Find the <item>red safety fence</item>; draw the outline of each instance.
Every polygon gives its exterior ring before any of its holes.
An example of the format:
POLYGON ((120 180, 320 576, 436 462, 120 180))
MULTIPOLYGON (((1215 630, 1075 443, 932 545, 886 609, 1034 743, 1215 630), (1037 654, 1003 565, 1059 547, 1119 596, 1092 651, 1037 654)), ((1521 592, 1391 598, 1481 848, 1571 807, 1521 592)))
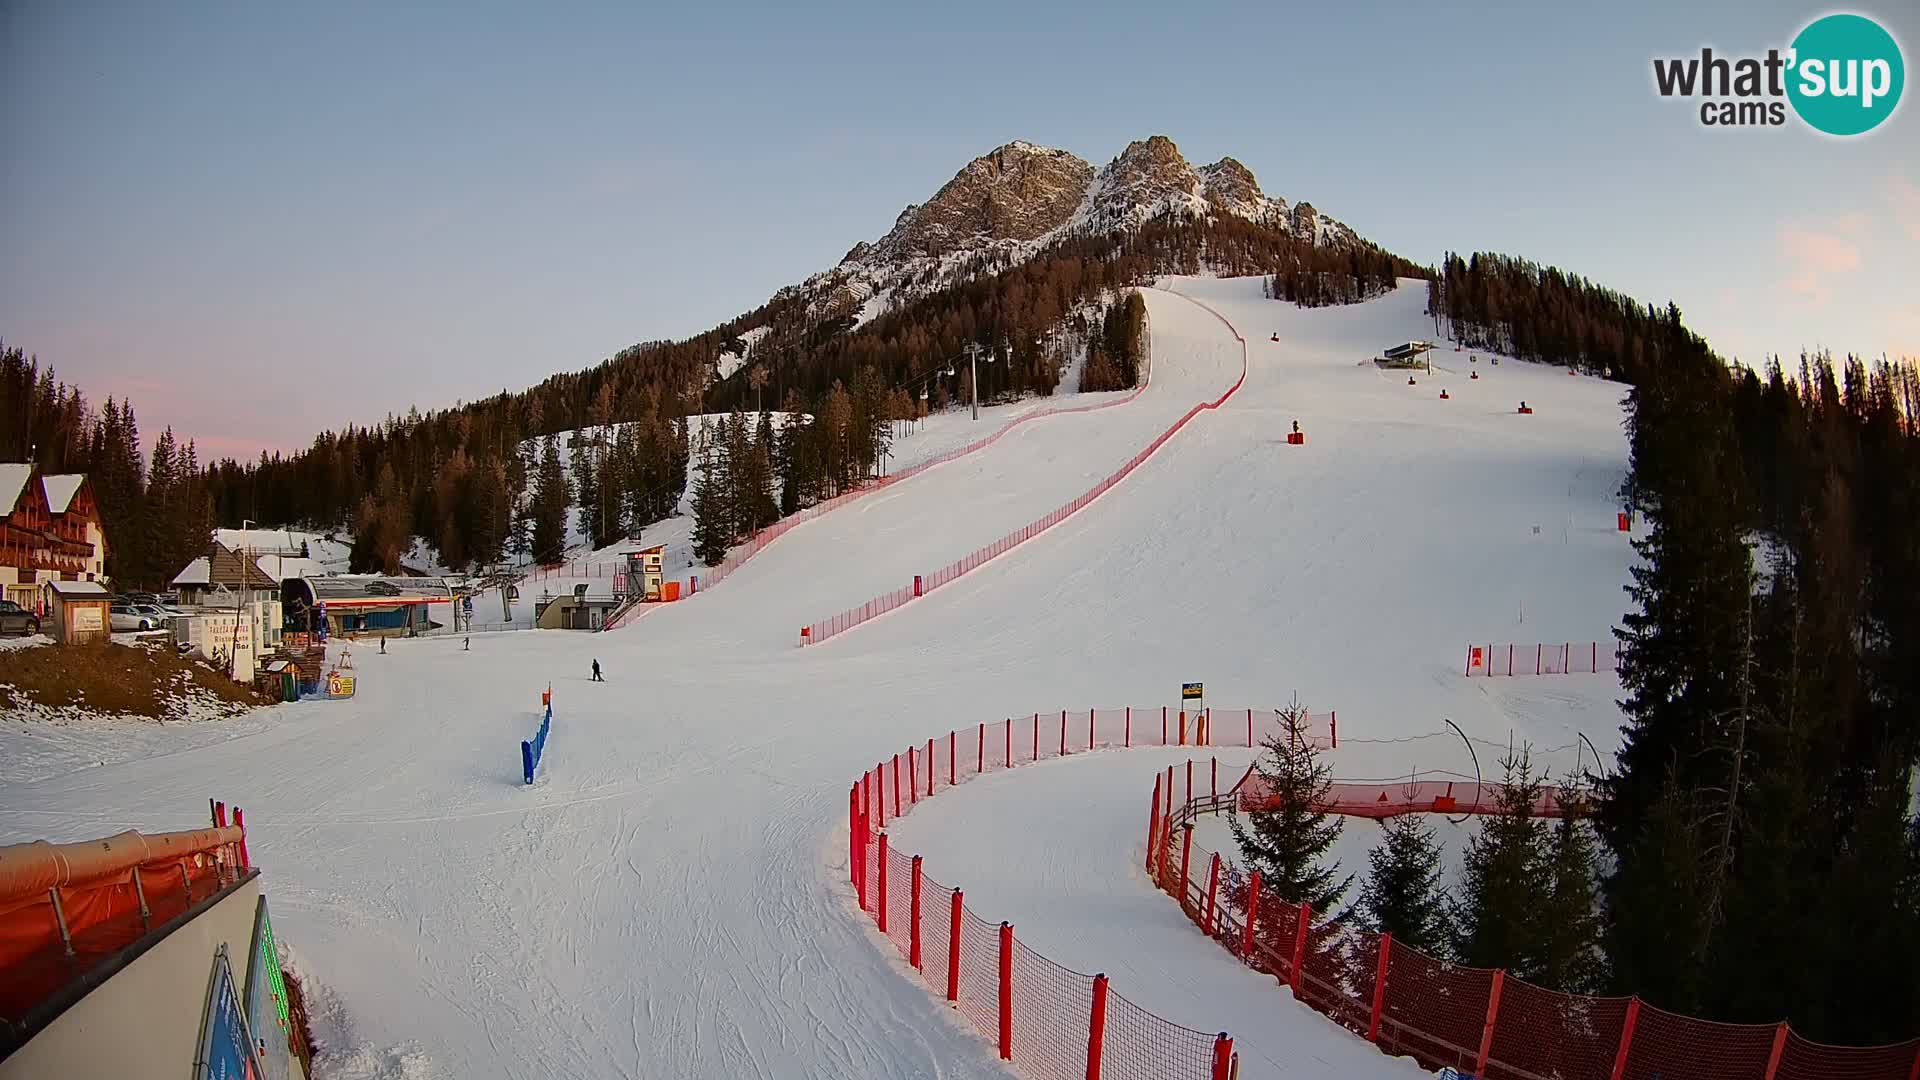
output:
MULTIPOLYGON (((1049 417, 1096 411, 1129 403, 1148 387, 1144 379, 1132 392, 1114 400, 1076 406, 1035 410, 1010 420, 993 432, 958 448, 946 451, 893 474, 876 478, 859 487, 790 515, 762 529, 744 543, 734 547, 721 563, 690 576, 679 591, 682 597, 693 595, 703 586, 710 589, 790 530, 854 501, 916 476, 925 471, 984 449, 1021 425, 1049 417)), ((637 612, 656 610, 659 605, 645 605, 635 602, 617 611, 603 628, 609 631, 631 620, 637 612)), ((880 611, 864 616, 870 619, 880 611)))
POLYGON ((915 577, 913 583, 800 629, 800 644, 818 644, 953 581, 1030 540, 1072 516, 1118 484, 1156 452, 1200 412, 1219 408, 1243 386, 1246 378, 1246 341, 1224 316, 1207 305, 1187 298, 1221 320, 1239 343, 1243 354, 1243 368, 1239 378, 1216 399, 1196 404, 1121 467, 1074 500, 937 570, 915 577))
POLYGON ((66 844, 38 841, 0 847, 0 969, 8 976, 0 982, 0 1019, 16 1024, 42 1002, 117 952, 243 877, 248 868, 243 814, 236 808, 233 825, 226 824, 226 807, 218 804, 212 828, 146 835, 131 830, 97 840, 66 844))
MULTIPOLYGON (((1443 779, 1408 778, 1371 781, 1334 781, 1321 810, 1346 816, 1382 819, 1409 813, 1434 813, 1488 815, 1500 813, 1498 784, 1487 784, 1468 777, 1449 774, 1443 779)), ((1266 780, 1250 767, 1229 792, 1242 812, 1263 809, 1272 797, 1266 780)), ((1561 788, 1546 784, 1532 807, 1535 817, 1564 818, 1570 810, 1561 800, 1561 788)))
MULTIPOLYGON (((965 907, 963 892, 928 877, 921 858, 891 849, 884 829, 887 819, 909 812, 920 801, 975 776, 1105 746, 1210 745, 1205 740, 1258 729, 1255 723, 1211 725, 1225 714, 1154 707, 1036 713, 928 740, 876 765, 853 784, 849 794, 849 868, 858 903, 907 962, 1023 1075, 1043 1080, 1228 1080, 1237 1068, 1231 1037, 1181 1025, 1140 1008, 1111 988, 1106 977, 1073 971, 1033 951, 1019 940, 1011 923, 988 921, 965 907)), ((1204 782, 1219 783, 1216 768, 1204 782)))
POLYGON ((1193 818, 1231 804, 1235 796, 1192 798, 1175 808, 1168 797, 1173 786, 1157 781, 1148 842, 1147 870, 1161 888, 1175 897, 1196 926, 1251 967, 1290 987, 1296 999, 1393 1055, 1411 1055, 1426 1069, 1452 1068, 1486 1080, 1911 1080, 1920 1077, 1920 1039, 1876 1047, 1837 1047, 1808 1041, 1786 1024, 1724 1024, 1669 1013, 1634 998, 1572 995, 1536 986, 1501 971, 1462 966, 1339 921, 1315 922, 1310 906, 1274 903, 1261 897, 1260 878, 1192 841, 1193 818))
POLYGON ((1598 673, 1617 671, 1618 653, 1614 643, 1591 642, 1468 645, 1464 674, 1470 677, 1598 673))

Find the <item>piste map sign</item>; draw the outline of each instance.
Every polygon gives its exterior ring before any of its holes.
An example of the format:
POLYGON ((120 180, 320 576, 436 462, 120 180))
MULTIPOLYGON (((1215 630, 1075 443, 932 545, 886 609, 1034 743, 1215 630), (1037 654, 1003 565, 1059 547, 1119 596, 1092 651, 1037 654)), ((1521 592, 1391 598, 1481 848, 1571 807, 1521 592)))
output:
POLYGON ((261 1080, 260 1070, 230 965, 226 947, 223 943, 215 953, 210 991, 194 1074, 195 1080, 261 1080))

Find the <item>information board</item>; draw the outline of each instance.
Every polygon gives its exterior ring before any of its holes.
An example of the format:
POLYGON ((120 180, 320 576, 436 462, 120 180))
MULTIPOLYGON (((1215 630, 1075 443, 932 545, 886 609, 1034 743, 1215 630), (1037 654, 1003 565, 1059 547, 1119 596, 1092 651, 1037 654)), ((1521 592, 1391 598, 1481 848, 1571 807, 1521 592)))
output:
POLYGON ((262 1075, 232 972, 226 947, 223 943, 215 953, 211 983, 194 1075, 197 1080, 260 1080, 262 1075))

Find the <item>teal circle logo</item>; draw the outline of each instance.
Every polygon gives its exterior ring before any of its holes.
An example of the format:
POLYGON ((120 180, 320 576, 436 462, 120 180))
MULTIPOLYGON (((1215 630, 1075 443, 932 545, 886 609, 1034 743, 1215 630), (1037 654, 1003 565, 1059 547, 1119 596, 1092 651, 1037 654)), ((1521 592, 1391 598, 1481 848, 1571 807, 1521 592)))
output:
POLYGON ((1835 136, 1854 136, 1874 129, 1895 111, 1904 87, 1904 62, 1898 45, 1890 33, 1873 20, 1856 14, 1830 14, 1814 21, 1801 30, 1792 43, 1792 64, 1787 89, 1789 100, 1801 119, 1817 130, 1835 136))

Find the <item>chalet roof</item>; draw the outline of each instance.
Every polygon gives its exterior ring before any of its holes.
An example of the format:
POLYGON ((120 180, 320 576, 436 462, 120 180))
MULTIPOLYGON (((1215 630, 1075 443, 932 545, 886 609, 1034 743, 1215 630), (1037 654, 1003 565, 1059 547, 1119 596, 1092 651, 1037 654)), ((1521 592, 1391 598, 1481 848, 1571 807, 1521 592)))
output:
POLYGON ((84 473, 42 475, 42 481, 50 511, 56 514, 66 513, 70 507, 73 499, 87 478, 84 473))
POLYGON ((15 508, 20 494, 24 490, 34 468, 29 463, 0 463, 0 516, 10 515, 15 508))
POLYGON ((72 581, 59 580, 46 583, 47 587, 57 594, 66 597, 111 599, 111 593, 98 581, 72 581))
POLYGON ((171 580, 170 584, 177 586, 209 585, 210 561, 208 557, 202 556, 193 560, 171 580))
POLYGON ((237 589, 276 591, 279 583, 252 561, 216 541, 210 545, 209 553, 189 563, 174 580, 174 584, 199 584, 237 589), (204 562, 206 566, 203 579, 187 578, 204 562))
POLYGON ((299 556, 303 548, 303 539, 286 530, 255 529, 251 530, 220 528, 215 530, 214 541, 231 549, 247 551, 257 556, 269 554, 299 556))

